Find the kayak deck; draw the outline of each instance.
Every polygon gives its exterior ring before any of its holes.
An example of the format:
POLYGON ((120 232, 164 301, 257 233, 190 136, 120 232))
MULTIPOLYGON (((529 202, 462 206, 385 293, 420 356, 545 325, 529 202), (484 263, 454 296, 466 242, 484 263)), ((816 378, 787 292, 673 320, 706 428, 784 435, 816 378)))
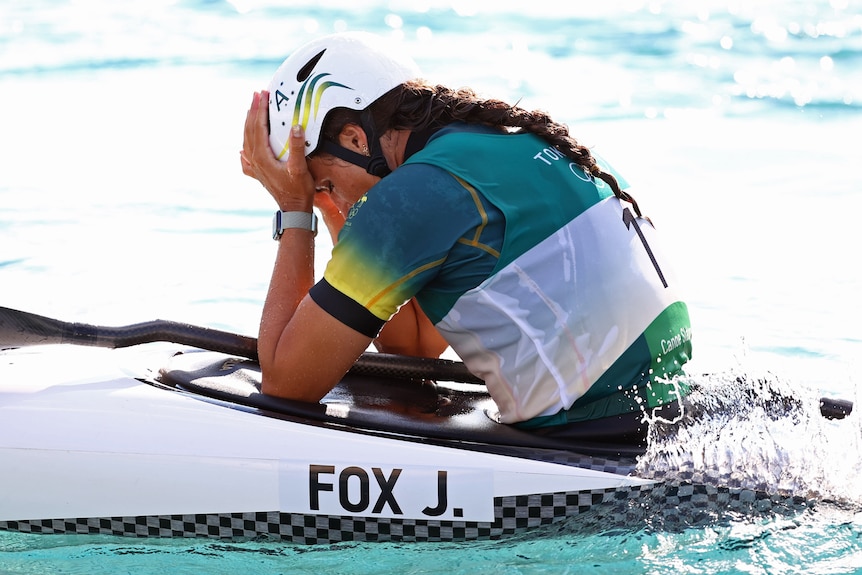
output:
POLYGON ((158 379, 161 383, 228 403, 257 409, 272 417, 299 419, 308 424, 328 425, 363 433, 383 432, 397 434, 403 439, 437 443, 450 447, 500 453, 532 459, 546 460, 589 468, 595 466, 589 460, 613 459, 614 464, 601 470, 624 475, 631 473, 637 456, 643 453, 644 445, 586 438, 577 442, 567 441, 526 431, 495 421, 496 406, 483 386, 476 385, 376 377, 349 374, 319 403, 308 403, 281 399, 260 393, 261 373, 256 362, 212 352, 177 354, 161 369, 158 379))

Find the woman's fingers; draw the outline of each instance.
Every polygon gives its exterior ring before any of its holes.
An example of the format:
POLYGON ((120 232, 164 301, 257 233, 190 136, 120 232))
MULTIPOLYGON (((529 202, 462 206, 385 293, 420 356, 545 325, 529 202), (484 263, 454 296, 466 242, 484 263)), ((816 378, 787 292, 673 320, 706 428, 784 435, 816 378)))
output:
POLYGON ((307 161, 305 155, 305 135, 302 126, 296 125, 291 128, 289 140, 289 154, 287 160, 287 170, 292 178, 302 179, 310 176, 309 174, 307 161))
POLYGON ((244 149, 249 160, 254 164, 258 164, 270 161, 276 161, 270 148, 268 134, 268 94, 265 90, 254 94, 250 110, 247 116, 244 143, 244 149))
POLYGON ((305 156, 305 139, 303 127, 299 125, 296 125, 291 128, 289 142, 289 155, 287 159, 288 171, 291 175, 304 173, 308 172, 307 164, 305 156))
MULTIPOLYGON (((257 167, 261 159, 267 160, 260 157, 261 146, 260 141, 262 135, 268 132, 266 123, 268 119, 265 114, 261 114, 261 101, 265 92, 255 92, 245 120, 243 135, 243 147, 240 155, 243 174, 261 180, 257 167), (261 130, 261 122, 263 122, 263 130, 261 130)), ((266 147, 268 152, 268 140, 266 147)))
POLYGON ((310 210, 313 202, 314 186, 305 156, 305 142, 303 129, 298 125, 291 130, 288 143, 289 147, 289 154, 285 162, 280 161, 270 147, 269 136, 268 91, 255 92, 246 117, 243 134, 243 146, 240 156, 241 165, 243 173, 258 180, 268 191, 283 209, 292 210, 310 210))

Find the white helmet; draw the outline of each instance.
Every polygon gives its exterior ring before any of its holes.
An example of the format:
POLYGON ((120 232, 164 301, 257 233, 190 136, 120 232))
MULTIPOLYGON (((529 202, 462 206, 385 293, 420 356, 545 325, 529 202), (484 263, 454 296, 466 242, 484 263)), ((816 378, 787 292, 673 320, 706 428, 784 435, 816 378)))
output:
POLYGON ((305 131, 307 156, 316 150, 320 144, 322 123, 330 110, 342 107, 359 111, 364 109, 388 91, 409 80, 419 78, 419 67, 400 50, 389 45, 381 38, 368 33, 352 32, 329 35, 315 40, 294 51, 276 71, 269 88, 270 146, 281 161, 287 161, 290 129, 295 125, 302 125, 305 131))

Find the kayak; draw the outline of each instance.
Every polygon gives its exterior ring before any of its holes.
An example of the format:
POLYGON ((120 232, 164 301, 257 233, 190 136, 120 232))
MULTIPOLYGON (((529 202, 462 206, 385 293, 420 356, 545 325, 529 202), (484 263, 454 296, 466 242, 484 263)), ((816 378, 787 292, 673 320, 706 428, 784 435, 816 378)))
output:
POLYGON ((307 544, 352 540, 462 540, 500 537, 570 517, 614 496, 618 490, 637 491, 654 483, 631 475, 636 451, 615 453, 606 447, 584 454, 520 445, 493 445, 397 432, 398 427, 435 425, 438 418, 450 419, 449 434, 459 428, 500 426, 485 415, 483 393, 452 390, 445 417, 436 415, 437 390, 414 381, 395 382, 350 375, 317 407, 270 399, 266 407, 232 402, 227 397, 254 387, 259 374, 255 364, 222 354, 190 353, 179 355, 159 377, 139 379, 121 374, 90 375, 67 353, 19 350, 2 352, 0 395, 0 529, 26 532, 105 534, 138 536, 243 538, 269 536, 307 544), (33 377, 44 372, 48 375, 68 374, 65 379, 33 377), (485 418, 480 424, 458 419, 485 418), (467 403, 478 407, 460 414, 467 403), (174 383, 187 376, 187 386, 174 383))
MULTIPOLYGON (((24 340, 25 346, 0 350, 0 530, 49 534, 92 534, 145 537, 269 538, 305 544, 351 541, 460 541, 502 538, 555 524, 648 510, 643 502, 657 496, 673 502, 671 513, 717 506, 764 508, 799 503, 797 498, 685 482, 672 484, 636 475, 641 446, 603 441, 563 442, 495 422, 495 404, 478 383, 398 376, 352 371, 318 405, 273 398, 260 393, 260 368, 250 356, 178 346, 159 347, 156 365, 134 365, 128 350, 90 349, 60 345, 32 348, 31 343, 54 344, 87 337, 86 345, 125 347, 96 336, 106 329, 71 324, 35 329, 31 320, 12 324, 0 307, 0 349, 24 340)), ((177 340, 160 333, 149 340, 177 340)))

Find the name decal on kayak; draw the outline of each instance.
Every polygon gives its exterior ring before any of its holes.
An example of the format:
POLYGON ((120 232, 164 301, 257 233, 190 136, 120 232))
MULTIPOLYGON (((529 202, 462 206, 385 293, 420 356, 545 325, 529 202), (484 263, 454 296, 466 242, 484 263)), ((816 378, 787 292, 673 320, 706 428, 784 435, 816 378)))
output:
POLYGON ((322 515, 339 515, 434 520, 493 521, 492 475, 490 471, 460 468, 440 469, 422 466, 342 465, 317 463, 305 464, 289 461, 281 461, 280 492, 281 511, 322 515))

